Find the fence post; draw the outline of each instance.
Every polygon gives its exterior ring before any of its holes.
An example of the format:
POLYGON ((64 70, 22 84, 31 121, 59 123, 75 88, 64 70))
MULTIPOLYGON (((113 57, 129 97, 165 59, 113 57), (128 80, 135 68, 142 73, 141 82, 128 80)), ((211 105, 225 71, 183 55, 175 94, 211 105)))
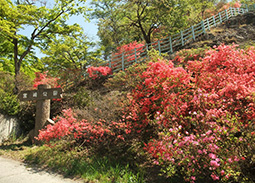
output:
POLYGON ((112 64, 111 63, 111 59, 110 57, 109 64, 109 68, 111 68, 112 64))
POLYGON ((215 28, 216 26, 215 15, 214 17, 213 15, 213 21, 215 28))
POLYGON ((206 32, 204 22, 203 20, 201 21, 202 25, 202 30, 205 35, 206 32))
POLYGON ((135 49, 135 63, 137 63, 137 52, 135 47, 134 51, 135 49))
POLYGON ((172 42, 172 38, 170 36, 169 40, 170 48, 170 52, 173 53, 172 42))
POLYGON ((122 52, 122 70, 124 71, 125 68, 124 63, 124 52, 122 52))
POLYGON ((220 23, 222 23, 221 12, 219 12, 219 15, 220 23))
POLYGON ((226 18, 229 19, 227 10, 225 10, 226 18))
POLYGON ((233 16, 233 8, 232 7, 228 8, 230 9, 231 17, 233 16))
POLYGON ((148 52, 149 48, 147 43, 146 46, 146 51, 147 55, 146 53, 147 59, 149 57, 148 52))
POLYGON ((184 46, 183 33, 183 31, 180 32, 181 36, 181 40, 182 46, 184 46))
POLYGON ((159 55, 161 55, 161 50, 160 41, 158 39, 158 45, 159 55))
POLYGON ((192 37, 195 42, 195 37, 194 26, 192 26, 192 37))
POLYGON ((210 26, 208 18, 206 19, 207 23, 208 29, 210 32, 210 26))

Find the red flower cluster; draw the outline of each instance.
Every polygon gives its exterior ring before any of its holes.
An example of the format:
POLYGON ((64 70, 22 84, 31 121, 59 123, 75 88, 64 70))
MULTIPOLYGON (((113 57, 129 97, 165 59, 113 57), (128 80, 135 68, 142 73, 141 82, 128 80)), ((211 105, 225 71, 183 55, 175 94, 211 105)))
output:
POLYGON ((132 92, 129 97, 130 104, 125 110, 127 123, 130 129, 136 133, 144 133, 153 127, 158 138, 152 139, 146 146, 145 150, 149 152, 155 159, 155 163, 160 164, 168 170, 168 175, 171 176, 175 174, 177 168, 187 181, 194 182, 198 175, 213 180, 227 180, 233 172, 239 172, 236 163, 245 156, 250 156, 244 153, 251 152, 255 147, 249 145, 254 143, 254 127, 255 109, 254 105, 255 97, 255 50, 251 49, 246 51, 236 49, 236 45, 230 46, 221 45, 205 52, 205 57, 198 60, 188 61, 187 71, 180 67, 174 67, 171 61, 160 60, 156 63, 150 62, 147 70, 140 75, 143 81, 132 92), (235 138, 236 134, 242 134, 247 138, 235 138), (244 151, 237 153, 239 148, 248 148, 244 151), (176 167, 184 167, 183 171, 176 167))
POLYGON ((52 87, 61 87, 58 84, 58 80, 60 79, 56 78, 54 78, 47 75, 48 71, 46 71, 42 73, 38 72, 35 73, 36 78, 34 79, 34 83, 33 87, 36 88, 37 88, 38 85, 43 84, 47 84, 51 86, 52 87))
POLYGON ((95 145, 99 143, 110 143, 114 142, 118 140, 124 140, 123 133, 126 126, 123 122, 112 122, 108 124, 106 121, 102 120, 93 123, 85 120, 78 120, 75 115, 71 109, 66 109, 68 110, 63 110, 63 117, 59 116, 55 118, 56 124, 54 125, 48 125, 45 129, 41 130, 37 138, 39 140, 48 142, 55 139, 59 139, 67 137, 71 137, 77 140, 81 139, 87 144, 91 144, 95 145))
POLYGON ((125 65, 129 65, 133 64, 134 60, 139 58, 141 53, 144 48, 144 44, 140 43, 137 43, 135 40, 134 42, 127 44, 117 48, 117 52, 112 55, 112 59, 111 62, 112 68, 121 67, 122 59, 126 60, 125 61, 125 65))
POLYGON ((180 56, 179 63, 185 63, 186 67, 175 67, 172 61, 161 60, 150 62, 145 71, 136 74, 137 82, 132 92, 127 96, 128 100, 123 108, 124 112, 123 120, 119 122, 106 122, 102 120, 94 123, 83 120, 77 120, 71 110, 64 111, 64 117, 58 117, 55 126, 50 125, 39 133, 38 139, 48 141, 69 136, 78 139, 82 139, 87 143, 93 144, 104 143, 110 143, 117 139, 123 139, 123 134, 138 135, 145 144, 144 150, 148 152, 157 164, 161 164, 168 176, 182 175, 186 181, 193 182, 201 178, 204 182, 219 181, 226 181, 230 178, 241 174, 239 163, 243 161, 252 162, 255 149, 254 141, 255 133, 255 103, 255 49, 251 48, 247 50, 237 49, 235 45, 230 46, 222 45, 204 52, 204 57, 197 60, 193 57, 189 60, 183 61, 180 56))
POLYGON ((93 79, 100 78, 98 77, 110 75, 112 74, 112 69, 108 67, 104 67, 102 66, 98 67, 94 67, 92 66, 88 68, 87 71, 89 73, 89 77, 91 77, 93 79))

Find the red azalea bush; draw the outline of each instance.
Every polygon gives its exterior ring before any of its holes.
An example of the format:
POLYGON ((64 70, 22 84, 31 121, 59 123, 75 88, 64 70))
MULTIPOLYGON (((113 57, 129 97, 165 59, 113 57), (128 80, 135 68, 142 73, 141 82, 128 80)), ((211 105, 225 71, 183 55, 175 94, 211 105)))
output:
POLYGON ((112 69, 108 67, 102 67, 104 66, 96 67, 92 66, 88 68, 87 71, 88 73, 90 78, 94 79, 99 78, 103 76, 107 76, 112 74, 112 69))
POLYGON ((112 68, 117 68, 121 67, 122 61, 123 58, 126 66, 127 65, 131 65, 136 60, 134 59, 138 59, 143 51, 142 51, 144 48, 144 44, 140 43, 137 43, 135 40, 134 42, 121 46, 117 48, 117 52, 112 55, 112 59, 111 62, 112 68), (124 58, 123 57, 124 55, 124 58))
MULTIPOLYGON (((141 69, 134 69, 141 72, 132 73, 136 83, 129 82, 131 91, 127 96, 127 100, 123 109, 124 115, 122 121, 109 123, 102 121, 92 123, 85 120, 77 120, 70 110, 64 111, 64 117, 58 117, 57 123, 53 126, 49 126, 39 134, 38 139, 47 141, 65 137, 71 137, 75 139, 81 139, 85 142, 92 145, 112 143, 115 139, 123 139, 123 134, 129 134, 128 138, 135 137, 145 144, 144 150, 148 153, 155 163, 161 166, 166 175, 170 177, 180 175, 187 181, 192 182, 203 181, 201 182, 254 181, 254 169, 255 161, 254 157, 255 147, 255 112, 255 49, 251 48, 247 50, 237 49, 235 45, 230 46, 222 45, 204 52, 204 57, 185 61, 185 67, 174 67, 173 62, 162 59, 153 59, 145 68, 144 64, 141 69)), ((181 63, 183 58, 179 58, 181 63)))
POLYGON ((201 48, 184 49, 181 50, 176 52, 175 58, 171 61, 176 65, 181 66, 181 67, 186 68, 186 66, 189 60, 190 61, 199 60, 203 58, 204 57, 206 52, 210 47, 206 46, 205 46, 201 48))
POLYGON ((237 50, 235 45, 231 46, 222 45, 214 49, 207 51, 204 58, 196 61, 188 61, 187 71, 180 67, 175 68, 171 61, 160 60, 156 63, 150 63, 148 69, 139 75, 143 80, 132 92, 129 96, 130 104, 126 109, 126 113, 125 117, 130 130, 136 133, 142 133, 144 137, 154 132, 156 138, 152 137, 146 145, 145 150, 151 154, 157 164, 161 164, 168 176, 173 176, 180 173, 187 181, 194 182, 199 179, 206 181, 224 181, 228 179, 236 179, 243 173, 240 165, 245 160, 248 162, 250 167, 254 165, 254 158, 252 153, 255 149, 254 144, 254 126, 255 76, 255 50, 237 50))
POLYGON ((58 83, 59 78, 50 77, 48 74, 48 71, 46 71, 42 73, 38 72, 35 73, 36 78, 34 79, 34 83, 33 87, 36 88, 37 88, 38 85, 43 84, 47 84, 51 86, 52 87, 60 87, 58 83))
POLYGON ((57 123, 54 125, 47 125, 45 129, 41 130, 37 138, 38 140, 42 141, 49 142, 53 140, 65 138, 70 137, 78 141, 79 139, 84 144, 91 145, 95 146, 99 144, 110 144, 119 140, 123 141, 124 139, 123 135, 125 127, 125 123, 121 122, 112 122, 108 123, 103 120, 96 122, 89 122, 86 120, 78 120, 75 113, 70 109, 66 109, 68 110, 63 110, 63 116, 58 116, 53 120, 57 123))

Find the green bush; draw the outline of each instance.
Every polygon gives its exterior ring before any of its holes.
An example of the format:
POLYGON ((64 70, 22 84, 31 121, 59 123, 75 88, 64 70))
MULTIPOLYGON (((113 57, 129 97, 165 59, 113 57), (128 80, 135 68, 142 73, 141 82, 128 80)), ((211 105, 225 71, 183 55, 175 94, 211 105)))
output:
POLYGON ((14 77, 10 73, 2 71, 0 71, 0 112, 4 114, 12 115, 16 115, 20 110, 19 102, 16 95, 13 94, 14 84, 14 77))
POLYGON ((0 93, 0 112, 4 114, 13 115, 17 115, 19 113, 20 109, 19 101, 17 100, 17 96, 15 95, 8 95, 8 93, 0 93))
POLYGON ((83 108, 90 105, 92 101, 91 95, 91 91, 88 90, 84 87, 80 87, 76 93, 74 94, 73 99, 74 105, 78 107, 79 108, 83 108))

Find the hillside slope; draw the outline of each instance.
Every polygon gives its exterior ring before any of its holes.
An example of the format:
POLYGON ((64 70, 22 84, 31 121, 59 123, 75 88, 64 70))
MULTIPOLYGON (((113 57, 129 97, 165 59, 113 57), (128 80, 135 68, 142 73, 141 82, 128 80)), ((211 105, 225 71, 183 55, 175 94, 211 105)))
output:
POLYGON ((249 12, 244 14, 235 16, 236 17, 231 17, 230 19, 221 25, 217 27, 212 29, 204 36, 198 41, 192 43, 185 46, 184 45, 184 49, 197 48, 198 48, 202 47, 206 45, 212 47, 215 45, 220 45, 221 43, 230 44, 235 43, 239 45, 241 46, 239 47, 245 47, 249 45, 255 45, 255 12, 249 12))

